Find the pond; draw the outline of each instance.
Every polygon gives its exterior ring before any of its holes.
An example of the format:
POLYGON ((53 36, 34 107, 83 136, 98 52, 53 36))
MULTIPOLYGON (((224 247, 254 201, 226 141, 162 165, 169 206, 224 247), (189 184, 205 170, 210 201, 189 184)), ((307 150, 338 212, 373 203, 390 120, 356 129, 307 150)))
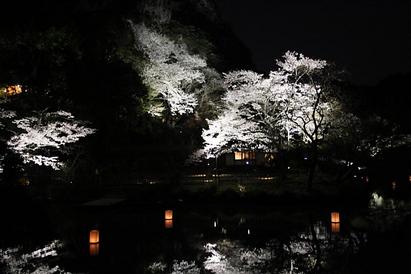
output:
POLYGON ((411 242, 408 232, 410 227, 408 204, 390 199, 386 199, 373 192, 369 208, 326 208, 297 206, 293 207, 241 206, 223 207, 195 207, 183 204, 171 206, 161 204, 140 206, 123 204, 108 207, 74 206, 33 206, 2 209, 3 221, 0 230, 0 272, 5 273, 192 273, 379 273, 400 273, 401 266, 406 266, 411 242))

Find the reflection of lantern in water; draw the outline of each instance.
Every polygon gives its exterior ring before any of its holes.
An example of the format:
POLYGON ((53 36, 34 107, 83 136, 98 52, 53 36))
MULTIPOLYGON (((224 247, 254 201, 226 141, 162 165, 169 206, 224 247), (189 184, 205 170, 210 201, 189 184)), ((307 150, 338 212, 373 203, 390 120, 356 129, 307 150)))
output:
POLYGON ((173 220, 172 219, 170 220, 165 220, 165 228, 168 229, 173 228, 173 220))
POLYGON ((340 231, 340 223, 331 223, 331 231, 334 233, 339 233, 340 231))
POLYGON ((91 243, 89 246, 89 250, 90 256, 95 256, 99 255, 99 243, 91 243))
POLYGON ((90 256, 97 256, 99 253, 99 230, 91 230, 89 234, 89 250, 90 256))
POLYGON ((331 231, 334 233, 336 233, 340 232, 340 216, 339 212, 332 212, 331 215, 331 231))
POLYGON ((18 180, 19 184, 19 185, 24 186, 29 186, 30 184, 30 182, 28 178, 26 177, 22 177, 18 180))
POLYGON ((164 216, 165 220, 165 228, 170 229, 168 228, 173 228, 173 210, 165 210, 164 216))
POLYGON ((89 243, 92 244, 98 244, 99 242, 99 231, 97 230, 91 230, 89 234, 89 243))

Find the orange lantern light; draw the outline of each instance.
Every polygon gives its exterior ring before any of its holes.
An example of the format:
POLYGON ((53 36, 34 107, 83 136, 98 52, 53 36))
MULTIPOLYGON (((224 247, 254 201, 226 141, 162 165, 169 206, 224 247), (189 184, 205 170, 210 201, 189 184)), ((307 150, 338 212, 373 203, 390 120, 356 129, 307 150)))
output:
POLYGON ((340 216, 339 212, 332 212, 331 215, 331 232, 334 233, 339 233, 340 231, 340 216))
POLYGON ((172 219, 170 220, 165 220, 165 227, 166 229, 170 229, 173 228, 173 220, 172 219))
POLYGON ((90 256, 95 256, 99 255, 99 243, 93 243, 89 245, 89 250, 90 256))
POLYGON ((339 212, 332 212, 331 215, 331 223, 340 223, 340 216, 339 212))
POLYGON ((21 177, 18 181, 21 186, 29 186, 30 184, 30 182, 28 178, 26 177, 21 177))
POLYGON ((92 244, 98 244, 99 242, 99 230, 91 230, 89 234, 89 243, 92 244))
POLYGON ((331 223, 331 229, 332 233, 339 233, 340 231, 340 223, 331 223))
POLYGON ((165 220, 172 220, 173 218, 173 211, 171 210, 165 210, 165 220))
POLYGON ((12 96, 22 93, 23 90, 22 89, 21 85, 13 85, 6 87, 6 88, 5 92, 7 96, 12 96))

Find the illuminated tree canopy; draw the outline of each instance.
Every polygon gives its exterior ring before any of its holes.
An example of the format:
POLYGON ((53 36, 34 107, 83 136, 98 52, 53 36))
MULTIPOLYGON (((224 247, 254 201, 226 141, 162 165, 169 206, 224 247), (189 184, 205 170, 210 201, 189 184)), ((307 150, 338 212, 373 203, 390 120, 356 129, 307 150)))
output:
MULTIPOLYGON (((147 63, 143 65, 141 72, 144 83, 164 100, 170 109, 172 115, 180 115, 193 112, 198 103, 195 94, 191 91, 196 85, 204 83, 205 77, 201 69, 208 67, 206 61, 198 55, 189 53, 184 43, 176 43, 164 35, 142 24, 137 25, 129 21, 134 34, 137 49, 141 50, 147 58, 147 63)), ((163 109, 160 105, 152 104, 148 112, 154 116, 159 116, 163 109)))
POLYGON ((327 62, 320 60, 315 60, 293 52, 287 52, 281 60, 277 61, 278 70, 271 72, 268 77, 249 71, 236 71, 225 74, 225 84, 227 92, 224 98, 226 109, 218 119, 209 121, 209 128, 203 131, 202 135, 205 142, 205 152, 207 157, 217 156, 223 152, 244 146, 250 148, 273 150, 291 145, 292 140, 301 140, 306 143, 311 144, 319 142, 336 122, 336 113, 342 110, 337 101, 326 95, 319 83, 317 83, 314 77, 320 70, 325 68, 327 62))
POLYGON ((16 134, 10 138, 7 144, 9 148, 20 156, 24 163, 33 163, 42 166, 48 166, 56 170, 60 169, 65 165, 58 157, 50 154, 53 151, 63 153, 67 145, 75 143, 80 139, 94 133, 95 129, 87 127, 85 122, 75 120, 71 113, 63 111, 50 112, 11 121, 16 127, 16 134))

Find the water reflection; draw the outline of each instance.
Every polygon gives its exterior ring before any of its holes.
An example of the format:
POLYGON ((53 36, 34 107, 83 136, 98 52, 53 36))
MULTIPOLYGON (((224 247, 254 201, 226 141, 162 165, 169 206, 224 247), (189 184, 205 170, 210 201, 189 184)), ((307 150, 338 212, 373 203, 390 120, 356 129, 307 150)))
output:
POLYGON ((173 228, 173 221, 172 219, 168 220, 167 219, 163 222, 165 222, 164 224, 166 229, 170 229, 173 228))
POLYGON ((90 243, 89 246, 89 252, 90 256, 98 256, 99 254, 100 248, 100 244, 98 243, 90 243))
POLYGON ((331 231, 334 233, 339 233, 340 231, 340 223, 331 223, 331 231))
POLYGON ((94 229, 89 232, 89 252, 90 256, 97 256, 99 255, 100 245, 100 235, 99 230, 94 229))
POLYGON ((339 233, 340 231, 340 216, 339 212, 332 212, 331 215, 331 232, 334 233, 339 233))
POLYGON ((333 211, 326 209, 309 210, 280 208, 257 208, 247 209, 230 208, 224 209, 194 208, 155 209, 117 208, 111 211, 89 212, 79 210, 77 217, 66 221, 71 225, 62 224, 60 230, 67 248, 57 256, 63 262, 62 269, 76 273, 220 273, 312 273, 329 272, 350 273, 344 271, 346 264, 351 262, 368 243, 369 233, 381 233, 383 225, 392 224, 395 220, 393 216, 401 207, 399 203, 392 204, 388 207, 385 199, 375 193, 370 197, 373 204, 383 206, 360 213, 345 210, 333 211), (101 231, 104 231, 104 252, 100 251, 101 231), (172 226, 178 211, 178 226, 172 226), (98 222, 98 229, 88 229, 98 222), (173 230, 165 233, 164 227, 173 230), (65 259, 59 256, 68 256, 69 260, 65 259), (90 225, 90 215, 94 219, 90 225), (88 242, 83 238, 88 234, 88 242), (72 230, 63 230, 69 226, 72 230))
POLYGON ((170 229, 173 228, 173 210, 165 210, 164 215, 164 225, 166 229, 170 229))

